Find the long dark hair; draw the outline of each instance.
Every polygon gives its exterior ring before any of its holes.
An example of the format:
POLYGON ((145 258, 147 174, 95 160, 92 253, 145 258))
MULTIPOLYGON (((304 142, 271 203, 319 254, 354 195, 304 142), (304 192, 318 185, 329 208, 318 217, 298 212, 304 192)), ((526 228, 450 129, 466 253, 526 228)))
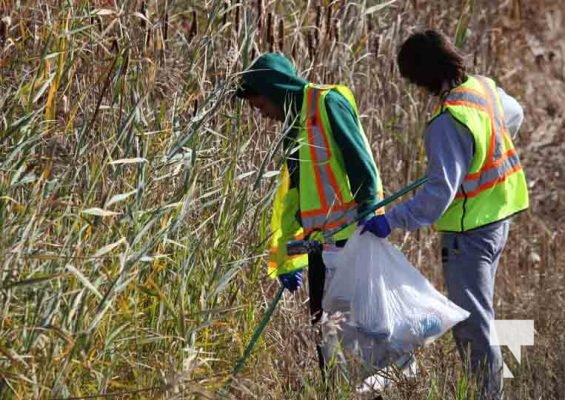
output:
POLYGON ((441 94, 442 86, 443 82, 447 81, 452 86, 456 86, 464 82, 467 77, 463 57, 451 41, 443 34, 434 30, 425 30, 427 31, 413 33, 402 45, 397 57, 397 62, 401 75, 413 83, 424 88, 437 95, 441 94))

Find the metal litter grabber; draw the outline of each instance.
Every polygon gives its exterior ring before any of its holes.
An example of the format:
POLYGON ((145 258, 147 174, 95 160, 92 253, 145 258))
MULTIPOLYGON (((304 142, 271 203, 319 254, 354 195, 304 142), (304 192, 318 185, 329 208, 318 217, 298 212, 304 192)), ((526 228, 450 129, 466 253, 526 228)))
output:
MULTIPOLYGON (((285 288, 281 285, 277 291, 266 312, 255 331, 243 354, 238 360, 232 372, 232 377, 238 374, 241 370, 245 362, 251 353, 262 332, 265 328, 278 303, 282 297, 285 288)), ((363 213, 357 216, 355 220, 324 233, 324 240, 328 240, 338 232, 359 221, 366 217, 378 209, 387 205, 407 193, 415 189, 427 181, 428 177, 423 177, 390 196, 384 199, 363 213)), ((287 242, 287 255, 306 254, 317 254, 321 255, 324 244, 318 241, 302 240, 296 240, 287 242)), ((323 375, 325 372, 325 364, 319 343, 318 343, 317 350, 319 358, 319 362, 323 375)), ((232 382, 230 377, 226 384, 232 382)), ((324 282, 321 282, 322 289, 324 282)), ((316 284, 320 286, 320 281, 316 284)))

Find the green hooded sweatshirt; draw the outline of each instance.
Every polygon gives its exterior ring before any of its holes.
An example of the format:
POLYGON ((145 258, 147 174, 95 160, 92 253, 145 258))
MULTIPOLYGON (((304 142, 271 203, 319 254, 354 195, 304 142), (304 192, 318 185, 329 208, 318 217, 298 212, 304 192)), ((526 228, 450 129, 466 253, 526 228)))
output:
MULTIPOLYGON (((325 98, 325 104, 334 139, 342 154, 351 189, 358 207, 358 212, 362 213, 378 202, 377 191, 377 169, 372 157, 366 149, 358 124, 357 115, 346 98, 333 89, 325 98)), ((243 98, 249 95, 262 95, 268 98, 275 104, 287 111, 287 121, 299 121, 297 117, 302 107, 304 88, 309 82, 298 76, 291 62, 281 54, 271 53, 264 53, 241 75, 240 83, 236 95, 243 98)), ((299 173, 298 150, 291 151, 295 147, 295 141, 298 131, 296 126, 288 130, 283 142, 283 147, 285 154, 289 154, 286 161, 290 175, 291 187, 299 187, 299 173)))

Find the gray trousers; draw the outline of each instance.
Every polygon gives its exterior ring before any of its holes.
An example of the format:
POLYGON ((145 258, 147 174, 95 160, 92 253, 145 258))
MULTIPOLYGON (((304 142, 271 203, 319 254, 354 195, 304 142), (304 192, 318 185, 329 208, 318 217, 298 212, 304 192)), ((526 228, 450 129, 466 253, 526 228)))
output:
POLYGON ((509 227, 508 219, 475 230, 458 233, 442 233, 442 258, 443 272, 449 299, 470 313, 470 317, 453 328, 453 334, 457 348, 467 370, 478 383, 481 399, 502 399, 502 358, 500 347, 489 345, 489 321, 495 318, 493 303, 495 276, 500 257, 507 240, 509 227))

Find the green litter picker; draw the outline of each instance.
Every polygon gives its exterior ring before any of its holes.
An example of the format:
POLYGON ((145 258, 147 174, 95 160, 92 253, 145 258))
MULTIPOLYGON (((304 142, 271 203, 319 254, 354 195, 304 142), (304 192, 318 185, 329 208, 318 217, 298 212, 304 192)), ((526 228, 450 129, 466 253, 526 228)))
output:
MULTIPOLYGON (((285 288, 281 285, 277 291, 266 312, 255 331, 243 354, 238 360, 232 372, 232 377, 237 375, 243 367, 245 362, 251 353, 255 345, 266 326, 283 294, 285 288)), ((389 204, 405 194, 417 188, 427 181, 428 177, 423 177, 418 180, 413 182, 404 188, 379 202, 364 213, 357 216, 355 220, 349 223, 324 233, 324 238, 328 239, 351 224, 359 221, 372 213, 376 210, 389 204)), ((301 240, 287 242, 287 253, 290 255, 321 252, 323 243, 317 241, 301 240)), ((320 346, 317 345, 318 354, 322 373, 324 373, 324 362, 321 351, 320 346)), ((227 383, 231 382, 231 378, 227 383)))

